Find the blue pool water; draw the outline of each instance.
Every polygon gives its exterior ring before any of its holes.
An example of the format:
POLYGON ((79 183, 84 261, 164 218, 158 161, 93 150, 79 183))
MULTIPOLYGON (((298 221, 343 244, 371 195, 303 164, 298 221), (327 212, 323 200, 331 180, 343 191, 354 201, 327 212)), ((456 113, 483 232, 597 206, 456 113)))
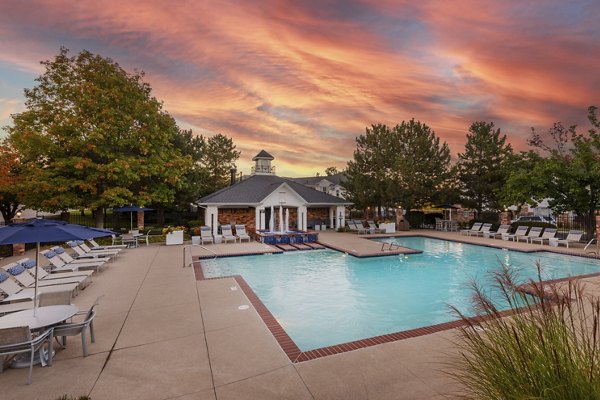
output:
POLYGON ((457 319, 450 313, 448 305, 454 305, 467 313, 470 300, 470 284, 474 278, 483 284, 490 283, 490 271, 501 269, 501 263, 505 263, 516 270, 520 279, 536 277, 535 263, 538 259, 543 264, 545 280, 600 272, 600 263, 596 260, 566 256, 545 252, 530 254, 420 237, 382 239, 406 247, 423 250, 422 254, 368 258, 357 258, 332 250, 290 252, 279 255, 262 255, 206 260, 202 262, 205 275, 211 277, 239 274, 244 278, 302 351, 414 328, 436 324, 457 319))

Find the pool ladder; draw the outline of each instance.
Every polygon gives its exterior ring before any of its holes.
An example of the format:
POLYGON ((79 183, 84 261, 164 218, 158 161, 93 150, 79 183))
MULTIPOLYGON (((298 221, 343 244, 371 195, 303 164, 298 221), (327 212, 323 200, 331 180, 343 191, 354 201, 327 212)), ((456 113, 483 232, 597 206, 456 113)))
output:
POLYGON ((381 251, 388 251, 397 250, 401 248, 402 246, 399 245, 394 243, 389 243, 383 242, 385 243, 382 243, 381 251), (387 244, 387 248, 386 250, 386 246, 387 244))
POLYGON ((186 266, 188 267, 193 265, 194 261, 193 260, 188 264, 186 265, 186 250, 191 247, 199 247, 205 250, 214 255, 213 259, 216 259, 218 255, 217 254, 217 253, 206 247, 202 245, 197 244, 193 244, 191 245, 185 245, 183 248, 183 265, 184 269, 186 266))

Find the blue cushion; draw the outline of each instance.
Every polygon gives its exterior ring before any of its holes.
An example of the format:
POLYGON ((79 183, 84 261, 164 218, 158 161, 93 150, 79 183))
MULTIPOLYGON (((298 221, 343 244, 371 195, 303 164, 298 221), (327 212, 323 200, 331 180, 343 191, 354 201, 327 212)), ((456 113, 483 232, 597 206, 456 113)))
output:
POLYGON ((36 264, 34 260, 28 259, 25 260, 21 262, 21 264, 24 267, 28 269, 35 267, 36 264))
POLYGON ((85 243, 84 242, 83 240, 77 240, 74 242, 78 244, 76 245, 80 245, 85 243))
POLYGON ((76 244, 75 241, 70 241, 66 243, 72 248, 77 246, 77 242, 76 244))
POLYGON ((0 272, 0 283, 4 282, 5 281, 10 278, 9 277, 8 274, 4 273, 5 272, 0 272))
POLYGON ((7 269, 7 272, 14 276, 18 275, 24 272, 25 270, 25 269, 22 265, 18 264, 14 266, 7 269))
POLYGON ((48 258, 52 258, 52 257, 56 256, 56 253, 53 251, 50 250, 46 252, 45 251, 44 256, 48 258))
POLYGON ((53 251, 54 251, 54 253, 58 254, 62 254, 66 251, 61 247, 56 247, 53 251))

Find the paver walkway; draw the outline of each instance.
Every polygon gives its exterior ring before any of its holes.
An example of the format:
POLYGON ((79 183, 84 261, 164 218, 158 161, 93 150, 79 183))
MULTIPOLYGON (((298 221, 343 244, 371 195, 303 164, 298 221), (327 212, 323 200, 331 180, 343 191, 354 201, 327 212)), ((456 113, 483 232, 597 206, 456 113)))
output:
MULTIPOLYGON (((54 365, 49 368, 34 367, 32 385, 26 385, 26 370, 9 369, 0 374, 0 396, 2 400, 19 399, 54 399, 64 394, 74 395, 89 394, 93 400, 116 399, 342 399, 441 399, 458 388, 442 372, 444 360, 454 351, 451 342, 455 332, 446 331, 371 347, 305 362, 293 364, 281 349, 253 307, 238 307, 251 304, 232 278, 201 281, 195 281, 193 268, 183 267, 182 246, 153 246, 126 250, 102 273, 94 276, 93 283, 73 301, 81 309, 87 309, 99 295, 103 295, 95 324, 97 341, 89 346, 90 356, 82 358, 80 338, 69 338, 69 348, 57 352, 54 365)), ((254 243, 208 247, 211 251, 241 253, 259 251, 263 245, 254 243)), ((190 254, 212 253, 200 248, 191 248, 190 254)), ((598 288, 598 280, 592 280, 593 287, 598 288)), ((447 233, 457 239, 457 233, 447 233)))

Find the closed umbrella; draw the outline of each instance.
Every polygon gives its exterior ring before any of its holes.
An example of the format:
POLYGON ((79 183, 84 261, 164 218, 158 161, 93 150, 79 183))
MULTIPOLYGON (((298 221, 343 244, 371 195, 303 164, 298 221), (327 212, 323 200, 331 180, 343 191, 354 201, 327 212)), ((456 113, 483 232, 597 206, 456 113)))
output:
POLYGON ((133 220, 132 215, 133 217, 133 212, 144 211, 152 211, 155 209, 143 207, 131 204, 123 207, 113 208, 113 212, 130 212, 130 230, 132 229, 133 225, 133 220))
POLYGON ((66 223, 62 221, 40 219, 36 219, 25 223, 14 223, 0 228, 0 244, 37 243, 36 254, 36 266, 34 296, 34 316, 35 313, 38 285, 37 267, 39 267, 39 261, 40 243, 55 242, 61 242, 73 240, 86 240, 98 237, 111 236, 114 232, 107 230, 66 223))

